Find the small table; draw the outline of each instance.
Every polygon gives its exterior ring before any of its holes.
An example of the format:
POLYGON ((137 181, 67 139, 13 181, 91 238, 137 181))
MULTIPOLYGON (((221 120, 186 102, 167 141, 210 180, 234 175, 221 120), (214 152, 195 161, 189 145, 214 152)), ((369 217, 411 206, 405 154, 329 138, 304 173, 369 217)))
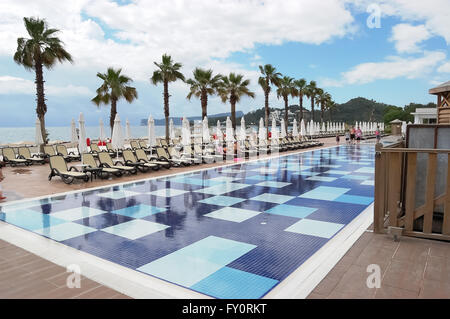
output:
POLYGON ((102 168, 84 167, 83 168, 83 172, 92 174, 91 175, 91 181, 92 183, 94 176, 95 178, 95 179, 100 175, 103 170, 102 168))

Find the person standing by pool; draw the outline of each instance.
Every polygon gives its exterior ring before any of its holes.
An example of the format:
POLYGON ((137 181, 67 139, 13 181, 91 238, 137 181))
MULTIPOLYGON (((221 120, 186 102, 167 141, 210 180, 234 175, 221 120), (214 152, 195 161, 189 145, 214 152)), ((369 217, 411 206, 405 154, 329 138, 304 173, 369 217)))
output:
POLYGON ((377 126, 377 128, 375 132, 376 138, 377 143, 379 143, 381 138, 379 128, 379 126, 377 126))
POLYGON ((353 125, 350 131, 350 143, 353 144, 355 139, 355 129, 353 125))
MULTIPOLYGON (((1 183, 0 186, 0 202, 6 199, 6 197, 4 197, 2 192, 1 183)), ((4 180, 4 176, 2 172, 2 166, 0 166, 0 183, 4 180)))
POLYGON ((355 132, 356 140, 359 145, 362 136, 362 132, 360 128, 361 127, 357 127, 357 130, 355 132))
POLYGON ((350 132, 347 130, 345 133, 345 139, 347 144, 350 144, 350 132))
POLYGON ((336 142, 339 146, 340 138, 339 134, 336 134, 336 142))

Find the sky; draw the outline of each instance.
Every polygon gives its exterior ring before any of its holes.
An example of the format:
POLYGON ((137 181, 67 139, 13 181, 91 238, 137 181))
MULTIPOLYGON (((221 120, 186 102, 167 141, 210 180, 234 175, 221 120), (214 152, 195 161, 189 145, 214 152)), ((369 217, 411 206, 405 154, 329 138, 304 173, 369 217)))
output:
MULTIPOLYGON (((164 118, 162 85, 153 86, 149 80, 163 54, 170 54, 175 61, 183 64, 182 71, 186 78, 190 78, 195 67, 210 69, 216 74, 240 73, 250 80, 250 88, 256 95, 254 99, 244 97, 237 106, 238 110, 246 112, 262 107, 264 103, 263 91, 258 85, 259 65, 272 64, 282 74, 298 79, 315 80, 318 86, 329 92, 338 104, 359 96, 402 107, 411 102, 422 103, 435 102, 435 97, 428 94, 428 89, 450 79, 450 6, 448 0, 320 0, 151 0, 68 0, 64 1, 48 0, 1 0, 0 5, 0 115, 0 127, 33 126, 36 118, 35 74, 15 63, 13 59, 18 37, 28 37, 22 17, 36 17, 45 19, 49 27, 59 29, 58 37, 64 42, 65 49, 73 55, 73 63, 66 62, 44 71, 47 110, 46 121, 47 126, 67 126, 83 112, 87 125, 96 125, 101 117, 108 124, 110 105, 97 107, 91 101, 102 82, 95 74, 106 72, 107 67, 122 68, 122 73, 133 79, 133 86, 138 90, 138 99, 130 104, 123 100, 118 102, 118 111, 122 120, 129 119, 131 125, 139 125, 140 120, 149 117, 164 118)), ((189 88, 184 82, 170 83, 170 116, 201 116, 201 108, 199 99, 186 100, 189 88)), ((209 97, 208 114, 230 111, 230 107, 217 97, 209 97)), ((275 108, 284 106, 272 90, 269 104, 275 108)), ((291 99, 289 104, 298 104, 298 99, 291 99)), ((307 99, 303 104, 309 108, 310 103, 307 99)))

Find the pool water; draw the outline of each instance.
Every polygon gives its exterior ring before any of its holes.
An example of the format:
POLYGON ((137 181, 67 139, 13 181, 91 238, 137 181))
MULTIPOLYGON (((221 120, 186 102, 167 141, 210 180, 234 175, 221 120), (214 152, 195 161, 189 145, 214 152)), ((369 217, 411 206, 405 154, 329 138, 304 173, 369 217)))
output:
POLYGON ((0 220, 118 264, 216 298, 261 298, 301 265, 353 220, 373 202, 374 182, 374 147, 369 145, 340 146, 188 173, 61 195, 39 200, 33 199, 0 207, 0 220))

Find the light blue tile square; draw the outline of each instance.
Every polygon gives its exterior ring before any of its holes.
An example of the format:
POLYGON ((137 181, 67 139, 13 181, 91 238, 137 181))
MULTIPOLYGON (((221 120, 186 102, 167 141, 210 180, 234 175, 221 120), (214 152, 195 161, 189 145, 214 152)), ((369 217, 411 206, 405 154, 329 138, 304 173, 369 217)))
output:
POLYGON ((315 176, 320 174, 319 172, 303 171, 301 172, 296 172, 295 175, 308 176, 315 176))
POLYGON ((273 203, 282 204, 296 197, 293 196, 283 195, 268 193, 264 193, 249 199, 257 201, 269 202, 273 203))
POLYGON ((229 207, 225 207, 223 208, 204 215, 205 216, 213 218, 240 223, 259 214, 260 214, 260 212, 249 210, 239 208, 229 207))
POLYGON ((54 226, 41 229, 34 231, 37 233, 58 241, 62 241, 80 236, 97 231, 97 229, 72 222, 61 224, 54 226))
POLYGON ((220 176, 216 177, 209 179, 210 181, 217 182, 231 182, 236 180, 240 178, 238 178, 225 176, 220 176))
POLYGON ((166 197, 171 197, 181 195, 187 193, 188 193, 188 191, 171 188, 163 188, 165 189, 160 189, 146 193, 147 194, 155 196, 166 197))
POLYGON ((301 234, 308 235, 325 238, 330 238, 346 225, 340 224, 327 222, 307 219, 302 219, 297 222, 284 230, 286 231, 293 232, 301 234))
POLYGON ((304 218, 306 217, 317 210, 317 208, 314 208, 301 206, 282 204, 274 207, 270 209, 265 211, 265 213, 287 216, 297 218, 304 218))
POLYGON ((337 178, 332 177, 320 176, 312 176, 305 179, 308 180, 315 181, 328 182, 332 182, 336 180, 337 178))
POLYGON ((73 221, 81 219, 95 216, 106 213, 105 211, 89 207, 81 206, 83 207, 74 208, 56 212, 51 214, 51 216, 69 221, 73 221))
POLYGON ((372 167, 364 167, 360 168, 353 172, 358 173, 364 173, 373 174, 374 172, 374 168, 372 167))
POLYGON ((330 168, 336 169, 337 168, 341 167, 341 165, 337 165, 323 164, 318 165, 321 167, 330 168))
POLYGON ((276 174, 278 171, 278 169, 273 168, 269 168, 261 167, 263 168, 258 168, 251 170, 254 171, 259 172, 261 174, 276 174))
POLYGON ((320 186, 299 196, 301 198, 306 198, 322 200, 333 200, 337 198, 347 192, 351 190, 349 188, 329 187, 325 186, 320 186))
POLYGON ((214 181, 212 181, 208 179, 197 178, 191 177, 179 177, 175 178, 172 178, 168 180, 170 182, 187 184, 194 185, 202 186, 206 187, 211 186, 222 184, 222 182, 214 181))
POLYGON ((374 180, 367 180, 363 181, 360 185, 363 185, 374 186, 374 180))
POLYGON ((265 175, 254 175, 252 176, 248 176, 242 177, 246 180, 256 180, 267 181, 272 180, 276 178, 275 176, 265 175))
POLYGON ((223 183, 225 184, 213 186, 198 190, 194 191, 197 192, 214 195, 220 195, 237 190, 239 190, 247 187, 252 185, 247 184, 237 183, 223 183))
POLYGON ((138 270, 186 287, 190 287, 255 248, 255 245, 250 244, 214 236, 210 236, 203 239, 147 264, 137 269, 138 270))
POLYGON ((128 207, 122 209, 111 211, 111 213, 117 214, 134 218, 142 218, 155 214, 166 211, 168 209, 142 204, 134 206, 128 207))
POLYGON ((116 191, 112 191, 98 194, 98 196, 113 199, 119 199, 132 197, 137 195, 141 195, 141 193, 125 190, 118 190, 116 191))
POLYGON ((169 226, 144 220, 139 219, 135 219, 124 223, 119 224, 106 228, 102 229, 102 231, 133 240, 138 238, 143 237, 162 230, 169 228, 169 226))
POLYGON ((362 196, 350 195, 343 195, 335 199, 334 200, 334 201, 339 202, 357 204, 364 205, 368 205, 372 203, 373 201, 373 197, 362 196))
POLYGON ((231 206, 246 200, 244 199, 235 197, 227 196, 222 196, 218 195, 220 196, 215 196, 201 200, 197 202, 208 204, 222 206, 231 206))
POLYGON ((11 224, 28 230, 33 231, 47 227, 52 227, 61 224, 66 223, 67 221, 52 216, 48 214, 43 214, 39 212, 28 209, 20 209, 15 211, 10 211, 4 214, 4 221, 11 224))
POLYGON ((330 174, 341 175, 346 175, 351 173, 351 171, 338 170, 332 169, 324 172, 322 173, 326 174, 330 174))
POLYGON ((356 180, 365 180, 371 178, 370 176, 364 175, 344 175, 346 176, 342 176, 342 178, 356 180))
POLYGON ((269 181, 263 181, 265 182, 261 182, 254 185, 257 186, 268 187, 277 188, 281 188, 292 184, 290 183, 283 182, 269 181))
POLYGON ((191 288, 201 293, 223 299, 255 299, 260 298, 271 289, 278 284, 278 281, 270 278, 243 271, 229 267, 224 267, 192 286, 191 288))

